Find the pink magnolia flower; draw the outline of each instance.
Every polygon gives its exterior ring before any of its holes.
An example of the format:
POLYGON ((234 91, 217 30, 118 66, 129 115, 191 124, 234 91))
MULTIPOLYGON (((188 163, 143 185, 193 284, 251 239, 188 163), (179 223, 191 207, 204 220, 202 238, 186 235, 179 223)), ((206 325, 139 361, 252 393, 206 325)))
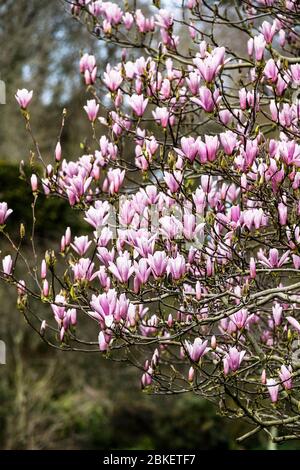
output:
POLYGON ((79 64, 80 73, 84 73, 86 71, 84 70, 89 70, 91 73, 93 70, 96 66, 96 59, 94 55, 90 55, 86 53, 81 57, 79 64))
POLYGON ((138 292, 140 285, 146 284, 148 280, 151 273, 151 268, 149 267, 148 260, 145 258, 141 258, 137 264, 136 260, 134 263, 135 275, 135 288, 136 286, 138 292))
POLYGON ((287 367, 284 365, 282 365, 279 374, 279 376, 282 382, 282 384, 285 389, 286 390, 290 390, 292 387, 292 370, 291 366, 287 367))
POLYGON ((247 309, 244 308, 236 312, 230 317, 234 324, 238 329, 243 329, 246 325, 248 317, 248 313, 247 309))
POLYGON ((203 78, 207 83, 211 83, 215 78, 224 63, 225 49, 224 47, 218 47, 213 50, 211 54, 208 54, 203 60, 198 57, 193 60, 203 78))
POLYGON ((262 23, 261 30, 261 31, 265 40, 268 43, 266 44, 271 44, 277 29, 276 24, 277 23, 273 22, 272 26, 269 22, 265 21, 262 23))
POLYGON ((206 340, 204 341, 199 337, 195 339, 193 344, 186 340, 185 342, 185 346, 188 354, 192 361, 197 362, 195 363, 199 362, 200 358, 208 351, 207 347, 208 341, 206 340))
POLYGON ((145 17, 140 9, 137 9, 135 12, 135 20, 139 30, 142 33, 146 33, 150 31, 153 31, 155 27, 154 19, 153 17, 147 18, 145 17))
POLYGON ((114 260, 115 255, 115 251, 113 247, 110 251, 105 247, 100 246, 100 247, 97 248, 97 256, 101 262, 102 263, 106 266, 108 267, 110 262, 113 262, 114 260))
POLYGON ((168 29, 172 26, 173 22, 173 15, 168 10, 164 9, 160 9, 159 12, 159 14, 155 15, 157 20, 156 23, 159 27, 166 29, 168 29))
POLYGON ((11 255, 8 255, 4 257, 2 261, 3 273, 6 275, 10 275, 12 271, 13 261, 11 255))
POLYGON ((45 279, 47 275, 47 265, 45 259, 43 259, 41 263, 41 279, 45 279))
POLYGON ((88 313, 98 321, 104 325, 105 325, 105 317, 113 317, 115 313, 117 305, 117 294, 115 289, 110 289, 105 293, 101 294, 97 296, 94 293, 90 302, 90 306, 94 310, 88 313))
POLYGON ((246 353, 246 351, 240 351, 235 347, 231 347, 226 355, 223 360, 224 368, 224 374, 227 375, 230 371, 234 372, 238 370, 244 357, 246 353))
POLYGON ((119 168, 113 169, 110 168, 107 174, 107 178, 105 180, 103 184, 103 191, 108 191, 110 195, 116 194, 118 193, 121 187, 124 180, 125 174, 125 170, 120 170, 119 168))
POLYGON ((182 236, 182 224, 180 220, 178 220, 178 218, 173 215, 169 216, 165 216, 160 218, 159 221, 160 229, 160 233, 169 240, 172 240, 182 236))
POLYGON ((42 285, 42 292, 44 297, 48 297, 49 293, 49 284, 47 280, 48 279, 44 279, 42 285))
POLYGON ((170 116, 170 114, 168 110, 168 108, 164 107, 161 108, 157 107, 155 111, 152 111, 153 116, 157 123, 161 125, 164 128, 168 127, 169 121, 171 125, 170 116))
POLYGON ((32 174, 30 179, 32 192, 35 193, 38 189, 38 179, 36 175, 34 174, 32 174))
POLYGON ((194 367, 191 366, 188 373, 188 381, 192 383, 194 379, 195 375, 195 371, 194 367))
POLYGON ((72 268, 74 275, 74 279, 77 281, 90 281, 94 279, 95 275, 96 274, 93 274, 95 264, 88 258, 80 258, 78 262, 72 266, 72 268))
POLYGON ((266 64, 264 69, 264 73, 265 77, 273 83, 274 83, 277 81, 278 75, 280 68, 280 60, 278 60, 276 64, 273 59, 269 59, 266 64))
POLYGON ((254 37, 254 45, 255 59, 258 61, 262 60, 262 58, 263 58, 266 45, 266 42, 263 35, 262 34, 258 34, 260 35, 254 37))
POLYGON ((87 104, 84 108, 87 114, 90 121, 93 122, 96 120, 98 114, 99 108, 99 104, 97 104, 95 99, 93 99, 87 101, 87 104))
POLYGON ((66 307, 65 306, 66 300, 64 296, 59 294, 55 296, 55 303, 51 304, 51 308, 53 312, 54 316, 55 319, 58 324, 58 325, 62 325, 62 321, 63 321, 65 315, 65 311, 66 307))
POLYGON ((181 149, 175 149, 178 154, 186 158, 192 163, 195 159, 198 152, 197 144, 195 144, 195 139, 192 137, 182 137, 181 140, 181 149))
POLYGON ((279 326, 281 324, 282 318, 283 307, 277 302, 276 301, 272 308, 272 314, 275 326, 279 326))
POLYGON ((70 205, 72 206, 79 202, 83 195, 85 194, 89 187, 92 181, 92 177, 84 178, 86 177, 82 174, 77 175, 79 176, 74 176, 73 178, 69 180, 69 184, 67 185, 66 186, 66 190, 68 197, 70 205))
POLYGON ((220 134, 220 140, 224 150, 227 155, 232 155, 233 152, 237 146, 238 142, 237 141, 237 135, 231 131, 230 130, 220 134))
POLYGON ((274 248, 269 251, 269 258, 268 258, 264 255, 262 250, 259 251, 257 256, 259 260, 262 265, 271 268, 275 268, 280 267, 287 262, 289 258, 290 252, 288 251, 281 256, 281 258, 279 258, 279 253, 277 249, 274 248))
POLYGON ((219 143, 218 136, 211 136, 205 135, 205 140, 206 150, 207 160, 211 162, 215 160, 218 148, 219 148, 219 143))
POLYGON ((169 258, 167 269, 167 272, 171 274, 172 278, 175 280, 179 280, 185 273, 186 268, 186 264, 184 256, 177 254, 176 258, 169 258))
POLYGON ((98 336, 98 342, 100 351, 103 352, 107 351, 109 348, 111 337, 103 332, 104 331, 100 331, 99 335, 98 336))
POLYGON ((279 384, 272 378, 268 379, 267 378, 266 385, 268 388, 268 390, 272 403, 276 403, 278 400, 279 388, 279 384))
POLYGON ((202 223, 197 224, 197 220, 195 215, 190 213, 185 213, 183 217, 183 234, 186 239, 190 241, 196 238, 197 234, 202 230, 205 225, 206 224, 202 223))
POLYGON ((109 217, 110 207, 109 203, 106 201, 96 201, 94 207, 92 205, 85 213, 86 217, 83 219, 86 221, 96 229, 100 229, 99 228, 107 223, 109 217))
POLYGON ((203 108, 206 112, 211 113, 220 100, 221 98, 219 95, 219 91, 215 90, 213 94, 212 93, 209 88, 205 87, 200 87, 198 95, 199 97, 192 98, 191 100, 203 108))
POLYGON ((152 374, 151 374, 148 372, 147 372, 143 374, 141 380, 141 384, 143 389, 151 385, 153 380, 152 378, 152 374))
POLYGON ((266 371, 267 370, 263 369, 261 375, 261 383, 264 385, 266 385, 267 379, 266 375, 266 371))
POLYGON ((26 89, 18 89, 18 90, 15 96, 16 99, 21 108, 25 110, 29 105, 32 99, 33 93, 32 89, 30 92, 26 89))
POLYGON ((193 95, 197 95, 199 90, 201 78, 200 77, 199 72, 190 72, 188 78, 186 78, 186 81, 190 91, 193 95))
POLYGON ((289 323, 296 329, 299 334, 300 334, 300 324, 294 317, 290 316, 289 316, 287 317, 286 317, 289 323))
POLYGON ((109 268, 110 272, 122 283, 126 283, 129 279, 133 273, 135 269, 132 265, 132 261, 130 260, 130 256, 128 252, 125 252, 117 258, 115 263, 111 262, 110 261, 109 268))
POLYGON ((92 242, 88 240, 88 236, 84 236, 76 237, 75 235, 74 241, 75 242, 71 243, 72 248, 81 256, 84 256, 92 242))
POLYGON ((165 274, 167 267, 168 263, 168 259, 166 253, 163 251, 155 251, 153 255, 149 254, 147 259, 152 272, 155 278, 159 278, 163 276, 165 274))
POLYGON ((252 257, 251 256, 249 265, 250 271, 250 275, 251 279, 255 279, 256 277, 256 263, 254 258, 252 257))
POLYGON ((279 222, 282 226, 287 224, 288 216, 288 209, 286 205, 282 202, 281 201, 278 205, 279 222))
POLYGON ((122 75, 120 70, 113 69, 108 65, 107 65, 105 74, 104 75, 103 81, 107 87, 111 92, 116 92, 122 83, 123 80, 122 75))
POLYGON ((177 192, 181 184, 183 177, 182 172, 178 170, 179 171, 175 171, 172 173, 170 173, 166 171, 164 173, 164 180, 166 183, 171 193, 173 193, 177 192))
POLYGON ((58 141, 55 148, 55 159, 58 163, 61 159, 62 153, 61 143, 58 141))
POLYGON ((142 117, 144 113, 148 103, 148 98, 144 99, 143 95, 137 95, 135 94, 131 96, 129 100, 129 104, 135 113, 138 117, 142 117))
POLYGON ((300 84, 300 63, 296 63, 298 64, 292 64, 290 67, 290 71, 291 75, 294 85, 299 86, 300 84))
POLYGON ((132 14, 128 12, 126 12, 123 16, 122 18, 124 25, 127 30, 130 30, 134 22, 134 19, 132 14))
POLYGON ((4 224, 6 220, 13 211, 12 209, 8 209, 8 206, 6 202, 2 202, 1 204, 0 202, 0 225, 4 225, 4 224))

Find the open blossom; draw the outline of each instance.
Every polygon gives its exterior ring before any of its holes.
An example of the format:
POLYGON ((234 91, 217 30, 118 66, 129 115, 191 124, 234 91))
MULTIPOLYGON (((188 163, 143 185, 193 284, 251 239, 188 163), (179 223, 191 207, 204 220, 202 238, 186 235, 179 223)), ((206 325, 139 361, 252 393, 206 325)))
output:
POLYGON ((186 158, 190 161, 193 162, 195 159, 197 155, 198 151, 198 147, 197 143, 193 137, 182 137, 181 140, 181 149, 175 149, 178 154, 186 158))
POLYGON ((224 63, 225 49, 224 47, 218 47, 213 50, 211 54, 209 54, 203 59, 196 57, 193 61, 197 67, 202 77, 207 83, 211 83, 215 78, 224 63))
POLYGON ((193 343, 188 342, 190 341, 185 341, 185 345, 187 352, 191 359, 195 362, 199 362, 200 358, 207 352, 207 347, 208 341, 206 340, 204 341, 200 338, 196 338, 193 343))
POLYGON ((156 279, 162 276, 166 273, 168 262, 168 258, 165 252, 163 251, 155 251, 153 255, 149 254, 147 259, 152 272, 152 273, 156 279))
POLYGON ((18 103, 22 109, 27 109, 32 99, 33 93, 32 89, 30 92, 26 89, 19 89, 16 94, 15 97, 18 103))
POLYGON ((75 237, 73 243, 71 243, 72 248, 81 256, 84 256, 92 242, 88 240, 88 236, 83 236, 79 237, 75 237))
POLYGON ((110 271, 115 277, 117 279, 122 283, 126 283, 129 279, 133 273, 135 269, 132 265, 132 261, 130 259, 129 254, 128 252, 124 252, 123 254, 118 257, 114 263, 112 262, 110 263, 109 268, 110 271))
POLYGON ((93 275, 94 268, 95 264, 88 258, 80 258, 78 262, 72 266, 72 268, 74 275, 74 279, 77 281, 88 281, 92 280, 95 276, 95 274, 93 275))
POLYGON ((0 202, 0 225, 4 225, 4 224, 6 220, 13 211, 12 209, 8 209, 8 206, 6 202, 2 202, 1 204, 0 202))
POLYGON ((92 206, 87 210, 85 214, 87 216, 83 219, 85 220, 96 229, 98 229, 107 223, 109 216, 110 206, 108 202, 106 201, 96 201, 94 207, 92 206))
POLYGON ((91 85, 95 83, 96 79, 97 72, 96 59, 94 55, 90 55, 86 53, 81 57, 79 65, 80 72, 84 75, 84 77, 86 85, 91 85))
POLYGON ((84 108, 87 114, 90 121, 93 122, 96 120, 98 114, 99 108, 99 104, 97 104, 95 99, 93 99, 87 101, 87 104, 84 108))
POLYGON ((177 254, 176 258, 170 258, 168 262, 167 270, 171 275, 174 280, 178 280, 183 276, 185 272, 186 266, 185 258, 181 255, 177 254))
POLYGON ((170 172, 165 171, 164 176, 164 180, 166 183, 169 190, 173 193, 177 192, 181 184, 183 176, 181 171, 177 170, 179 171, 175 171, 172 173, 168 173, 170 172))
POLYGON ((243 329, 245 326, 247 322, 248 317, 248 313, 247 309, 244 308, 236 312, 230 317, 231 319, 238 329, 243 329))
POLYGON ((277 64, 273 59, 269 59, 266 64, 264 69, 264 73, 265 77, 273 83, 275 83, 278 77, 279 69, 280 71, 280 61, 277 61, 277 64))
POLYGON ((199 72, 190 72, 188 78, 186 78, 186 81, 190 91, 193 95, 197 95, 200 85, 201 78, 199 72))
POLYGON ((225 132, 220 134, 220 140, 224 150, 227 155, 232 155, 232 154, 237 146, 238 142, 237 139, 237 135, 231 131, 227 131, 225 132))
POLYGON ((269 252, 269 258, 268 258, 264 255, 262 250, 259 251, 257 257, 258 255, 259 262, 263 265, 267 267, 272 268, 280 267, 287 262, 289 258, 290 252, 288 251, 285 253, 279 258, 279 253, 277 249, 276 248, 272 248, 269 252))
POLYGON ((135 113, 138 117, 142 117, 144 113, 148 103, 148 98, 144 99, 143 95, 137 95, 135 94, 130 97, 129 104, 132 108, 135 113))
POLYGON ((156 15, 156 20, 157 18, 156 24, 160 27, 165 29, 169 29, 172 26, 173 22, 173 17, 171 13, 168 10, 164 9, 160 9, 159 12, 160 13, 156 15))
POLYGON ((155 26, 154 17, 146 18, 140 9, 135 10, 135 21, 138 28, 141 33, 145 33, 151 31, 153 31, 155 26))
POLYGON ((291 366, 287 367, 284 365, 282 365, 279 374, 279 376, 282 382, 282 384, 285 389, 286 390, 290 390, 292 387, 292 370, 291 366))
POLYGON ((231 347, 228 352, 225 356, 223 360, 224 368, 224 374, 227 375, 230 371, 234 372, 238 370, 241 364, 246 353, 246 351, 240 351, 235 347, 231 347))
POLYGON ((125 177, 125 170, 120 170, 119 168, 113 169, 110 168, 107 174, 107 178, 105 180, 103 184, 103 189, 104 191, 108 191, 111 195, 118 193, 121 187, 125 177))
POLYGON ((116 310, 117 302, 117 294, 115 289, 111 289, 107 292, 96 296, 94 293, 90 302, 90 305, 93 310, 90 314, 99 321, 103 321, 108 316, 113 316, 116 310))
POLYGON ((134 22, 134 19, 132 14, 128 12, 126 12, 123 16, 122 18, 123 22, 124 25, 127 30, 130 30, 134 22))
POLYGON ((108 89, 112 92, 116 92, 122 83, 123 80, 122 75, 120 70, 113 69, 108 65, 104 74, 103 82, 104 82, 108 89))
POLYGON ((267 44, 271 44, 274 36, 276 32, 277 28, 276 29, 276 24, 274 21, 272 25, 268 22, 266 21, 262 22, 261 31, 263 35, 265 40, 266 40, 267 44))
POLYGON ((59 294, 55 296, 55 303, 51 304, 51 308, 53 312, 56 322, 61 326, 65 315, 66 309, 65 305, 66 301, 65 297, 63 295, 59 294))
POLYGON ((153 116, 158 124, 159 124, 164 128, 166 128, 168 125, 170 121, 170 114, 167 108, 166 107, 162 107, 162 108, 157 107, 155 111, 152 111, 153 116))
POLYGON ((212 93, 209 88, 205 87, 200 87, 199 92, 197 97, 196 97, 191 100, 203 108, 206 112, 211 113, 219 102, 221 97, 219 96, 219 92, 220 91, 216 90, 212 93))

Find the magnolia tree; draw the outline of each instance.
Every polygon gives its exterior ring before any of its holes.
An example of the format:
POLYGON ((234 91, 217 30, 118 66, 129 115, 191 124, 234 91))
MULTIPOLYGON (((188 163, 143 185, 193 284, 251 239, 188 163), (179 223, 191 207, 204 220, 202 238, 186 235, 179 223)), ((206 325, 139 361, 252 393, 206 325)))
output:
POLYGON ((104 67, 87 52, 81 55, 79 68, 89 96, 82 116, 91 122, 91 133, 81 146, 81 155, 66 160, 63 149, 64 110, 52 164, 41 154, 31 126, 28 107, 32 99, 32 91, 18 90, 16 97, 33 144, 30 154, 33 222, 31 234, 32 256, 24 256, 25 227, 21 226, 19 237, 10 235, 5 222, 14 210, 2 202, 0 208, 1 233, 11 246, 11 254, 2 255, 2 280, 17 287, 17 305, 27 321, 46 343, 61 350, 100 352, 111 359, 130 362, 140 369, 142 387, 154 393, 167 394, 193 393, 217 403, 222 413, 234 418, 246 417, 253 425, 245 437, 263 430, 277 442, 300 438, 300 361, 298 355, 300 328, 300 153, 299 136, 300 106, 298 95, 300 80, 299 3, 295 0, 241 0, 237 2, 182 0, 162 5, 157 0, 143 13, 143 3, 79 0, 64 2, 73 17, 84 24, 95 37, 120 48, 119 56, 104 67), (82 215, 83 234, 72 233, 68 226, 56 249, 49 249, 41 260, 35 246, 35 201, 46 196, 66 199, 71 207, 82 215), (18 264, 25 264, 27 279, 18 278, 18 264), (47 306, 45 316, 41 317, 41 303, 47 306), (228 31, 234 38, 231 42, 226 39, 228 31))

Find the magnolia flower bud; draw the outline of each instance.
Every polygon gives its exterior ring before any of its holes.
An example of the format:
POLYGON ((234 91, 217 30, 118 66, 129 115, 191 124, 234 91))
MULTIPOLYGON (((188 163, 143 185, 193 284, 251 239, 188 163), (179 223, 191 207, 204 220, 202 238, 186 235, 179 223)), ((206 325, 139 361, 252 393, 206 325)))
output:
POLYGON ((33 193, 37 192, 38 186, 38 180, 36 175, 34 174, 32 174, 31 179, 30 179, 32 191, 33 193))

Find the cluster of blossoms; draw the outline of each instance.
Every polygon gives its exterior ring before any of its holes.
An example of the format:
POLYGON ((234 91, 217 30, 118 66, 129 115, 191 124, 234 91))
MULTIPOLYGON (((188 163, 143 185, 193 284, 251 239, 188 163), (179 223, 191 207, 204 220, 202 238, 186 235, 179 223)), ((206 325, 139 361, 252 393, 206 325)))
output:
MULTIPOLYGON (((88 153, 73 161, 62 159, 62 145, 56 143, 54 164, 46 164, 43 175, 32 175, 31 184, 35 199, 42 194, 63 198, 82 213, 88 235, 74 235, 67 227, 56 253, 49 250, 42 261, 41 277, 35 277, 38 295, 50 305, 57 327, 49 329, 50 319, 42 319, 42 337, 51 344, 56 329, 62 348, 71 349, 78 343, 109 355, 121 354, 140 369, 143 388, 167 393, 191 390, 221 404, 229 416, 239 412, 254 422, 258 431, 279 424, 294 433, 300 433, 298 340, 300 333, 300 283, 298 279, 300 266, 300 145, 299 136, 300 102, 296 93, 300 83, 300 59, 294 55, 300 37, 293 23, 300 10, 295 1, 277 2, 270 0, 247 2, 243 6, 245 28, 242 34, 249 35, 246 55, 215 46, 202 21, 210 15, 214 24, 235 25, 219 4, 213 8, 197 0, 189 0, 184 7, 187 19, 179 21, 175 14, 162 9, 148 16, 140 10, 126 11, 111 2, 81 0, 73 3, 72 14, 91 24, 96 38, 121 45, 131 51, 139 33, 145 54, 137 56, 124 50, 119 64, 109 64, 101 74, 95 57, 86 53, 80 59, 80 70, 92 96, 84 108, 92 128, 93 142, 88 153), (94 321, 94 341, 79 339, 84 318, 94 321), (186 29, 189 36, 188 59, 178 28, 186 29), (57 272, 58 256, 65 265, 63 278, 57 272), (140 347, 144 354, 134 353, 140 347)), ((32 287, 27 291, 25 283, 15 278, 12 257, 3 258, 3 278, 18 285, 18 306, 26 312, 32 287)), ((20 89, 15 97, 24 112, 29 105, 33 94, 20 89)), ((11 212, 3 202, 0 206, 0 224, 4 233, 6 221, 11 212)), ((241 33, 238 20, 235 28, 241 33)))

